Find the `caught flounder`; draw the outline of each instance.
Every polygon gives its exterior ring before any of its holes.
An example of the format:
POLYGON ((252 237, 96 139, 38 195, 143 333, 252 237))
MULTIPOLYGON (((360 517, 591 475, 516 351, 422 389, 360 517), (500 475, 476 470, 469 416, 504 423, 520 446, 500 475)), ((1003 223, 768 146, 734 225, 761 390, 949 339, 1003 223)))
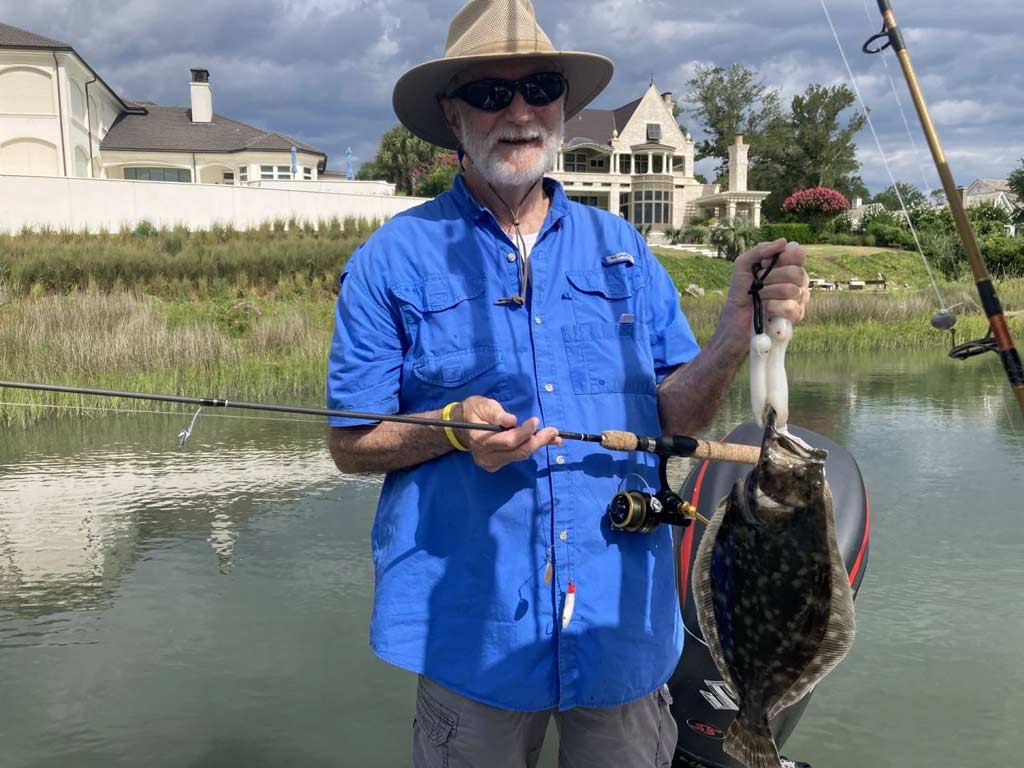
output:
POLYGON ((855 627, 852 591, 836 539, 832 497, 824 473, 827 453, 775 427, 774 413, 769 415, 759 462, 721 504, 704 532, 694 563, 692 580, 698 621, 716 666, 739 700, 739 712, 725 735, 724 751, 751 768, 781 768, 781 762, 768 721, 785 708, 800 700, 845 657, 854 639, 855 627))

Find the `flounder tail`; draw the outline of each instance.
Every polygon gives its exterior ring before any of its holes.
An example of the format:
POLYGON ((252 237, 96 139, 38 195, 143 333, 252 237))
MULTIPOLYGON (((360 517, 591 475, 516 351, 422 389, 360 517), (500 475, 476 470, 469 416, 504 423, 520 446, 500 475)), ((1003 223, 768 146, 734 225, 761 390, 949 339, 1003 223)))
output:
POLYGON ((760 723, 752 723, 738 716, 728 728, 723 746, 725 752, 749 768, 782 768, 781 759, 769 727, 767 717, 763 717, 760 723))

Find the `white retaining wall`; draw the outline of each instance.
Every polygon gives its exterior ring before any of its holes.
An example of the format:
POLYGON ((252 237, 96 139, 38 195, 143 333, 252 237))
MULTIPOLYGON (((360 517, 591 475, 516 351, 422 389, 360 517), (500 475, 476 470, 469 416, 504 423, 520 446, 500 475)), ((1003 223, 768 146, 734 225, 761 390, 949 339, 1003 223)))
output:
POLYGON ((96 232, 102 229, 117 231, 123 226, 133 227, 144 219, 159 227, 172 227, 180 224, 192 229, 206 229, 216 223, 242 229, 255 227, 266 221, 294 218, 313 222, 335 218, 385 219, 423 202, 421 198, 383 195, 251 188, 234 186, 78 178, 0 175, 0 232, 16 233, 25 227, 96 232))

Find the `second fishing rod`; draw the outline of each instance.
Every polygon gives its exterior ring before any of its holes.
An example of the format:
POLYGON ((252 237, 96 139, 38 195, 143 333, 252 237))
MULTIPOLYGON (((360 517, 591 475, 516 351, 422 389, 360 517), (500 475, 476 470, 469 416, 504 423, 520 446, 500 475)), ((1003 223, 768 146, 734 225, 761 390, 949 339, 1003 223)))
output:
MULTIPOLYGON (((397 414, 383 414, 297 406, 247 402, 207 397, 191 397, 154 393, 143 393, 36 383, 0 381, 0 388, 167 402, 213 408, 227 408, 355 419, 370 422, 390 422, 473 431, 503 432, 509 429, 500 425, 397 414)), ((706 460, 751 464, 756 464, 760 454, 759 447, 746 445, 708 441, 681 435, 644 436, 622 430, 607 430, 597 434, 558 430, 558 434, 562 439, 595 443, 608 450, 651 453, 664 456, 691 457, 706 460)))

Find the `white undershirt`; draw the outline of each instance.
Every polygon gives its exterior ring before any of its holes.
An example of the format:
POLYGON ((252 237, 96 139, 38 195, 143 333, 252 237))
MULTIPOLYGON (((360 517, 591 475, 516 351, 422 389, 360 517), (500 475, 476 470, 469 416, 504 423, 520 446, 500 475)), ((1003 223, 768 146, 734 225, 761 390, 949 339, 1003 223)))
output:
POLYGON ((523 254, 524 260, 528 261, 531 252, 538 238, 539 232, 521 235, 525 245, 526 252, 523 254))

